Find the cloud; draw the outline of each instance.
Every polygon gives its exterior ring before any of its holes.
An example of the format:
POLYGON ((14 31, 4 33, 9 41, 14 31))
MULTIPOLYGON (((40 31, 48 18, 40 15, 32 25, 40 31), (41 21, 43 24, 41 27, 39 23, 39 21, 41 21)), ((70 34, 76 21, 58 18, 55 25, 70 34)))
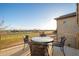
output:
POLYGON ((18 25, 15 26, 13 25, 6 29, 14 30, 13 29, 21 30, 25 30, 36 29, 49 30, 56 30, 57 26, 57 24, 56 20, 55 20, 52 18, 48 19, 44 20, 46 21, 41 22, 38 24, 37 24, 30 26, 29 25, 25 26, 24 25, 22 26, 23 25, 16 26, 18 25))
POLYGON ((57 26, 57 24, 56 20, 52 19, 50 19, 46 22, 44 22, 43 27, 42 25, 41 29, 51 29, 56 30, 57 26))

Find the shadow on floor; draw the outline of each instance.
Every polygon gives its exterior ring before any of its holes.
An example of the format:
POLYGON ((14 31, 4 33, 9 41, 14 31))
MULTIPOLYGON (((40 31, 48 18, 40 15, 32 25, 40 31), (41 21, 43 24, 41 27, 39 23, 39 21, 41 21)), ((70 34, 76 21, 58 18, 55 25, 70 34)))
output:
POLYGON ((27 49, 21 49, 21 50, 9 56, 20 56, 29 50, 27 49))

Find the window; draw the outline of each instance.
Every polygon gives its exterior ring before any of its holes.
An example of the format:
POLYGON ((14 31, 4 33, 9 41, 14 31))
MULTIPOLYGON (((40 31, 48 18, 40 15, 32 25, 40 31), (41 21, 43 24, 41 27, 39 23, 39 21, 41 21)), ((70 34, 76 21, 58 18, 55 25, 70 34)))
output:
POLYGON ((65 22, 67 21, 63 21, 63 24, 67 23, 65 22))

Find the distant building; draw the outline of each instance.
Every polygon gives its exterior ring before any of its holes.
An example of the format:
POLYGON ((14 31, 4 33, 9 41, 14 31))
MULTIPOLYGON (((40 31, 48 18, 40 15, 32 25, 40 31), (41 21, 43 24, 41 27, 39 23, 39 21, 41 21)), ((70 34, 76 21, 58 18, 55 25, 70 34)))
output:
POLYGON ((57 36, 59 40, 61 38, 59 37, 65 36, 67 38, 66 43, 66 45, 70 46, 75 48, 76 46, 76 34, 79 30, 77 22, 78 24, 78 21, 76 16, 76 12, 75 12, 61 16, 57 18, 55 18, 57 21, 57 36))

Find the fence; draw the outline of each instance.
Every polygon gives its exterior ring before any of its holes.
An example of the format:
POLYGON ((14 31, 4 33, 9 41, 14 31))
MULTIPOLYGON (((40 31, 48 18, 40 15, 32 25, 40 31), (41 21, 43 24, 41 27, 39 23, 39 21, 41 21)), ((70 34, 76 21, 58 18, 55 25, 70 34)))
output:
POLYGON ((29 35, 30 40, 32 37, 39 36, 40 33, 38 32, 34 32, 30 31, 32 32, 11 32, 1 33, 0 31, 0 49, 6 48, 11 46, 16 45, 22 43, 23 43, 23 39, 25 35, 29 35))
POLYGON ((17 32, 11 33, 7 32, 9 33, 0 33, 0 49, 9 47, 15 45, 22 43, 23 43, 23 39, 25 35, 29 35, 30 37, 31 38, 38 35, 38 33, 28 32, 17 32))

